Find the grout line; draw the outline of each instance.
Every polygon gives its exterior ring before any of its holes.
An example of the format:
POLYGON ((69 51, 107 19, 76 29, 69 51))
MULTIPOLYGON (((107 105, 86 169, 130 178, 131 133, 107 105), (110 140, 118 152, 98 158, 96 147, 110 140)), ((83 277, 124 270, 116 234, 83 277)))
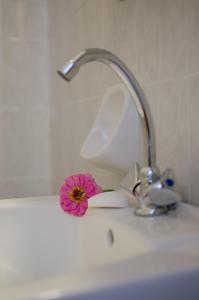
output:
MULTIPOLYGON (((154 82, 146 84, 143 83, 143 86, 146 87, 158 86, 165 83, 173 82, 177 80, 180 80, 190 78, 199 75, 199 72, 196 72, 192 73, 175 77, 169 79, 161 80, 154 82)), ((71 100, 65 102, 65 104, 74 104, 86 102, 92 101, 96 101, 103 97, 105 92, 103 92, 93 96, 92 96, 81 98, 75 98, 71 100)), ((115 85, 113 84, 112 84, 107 87, 108 88, 115 85)))
POLYGON ((187 108, 187 113, 188 131, 187 133, 188 137, 188 150, 187 148, 188 169, 187 171, 189 180, 188 185, 187 191, 188 195, 188 199, 186 199, 186 201, 191 203, 191 194, 192 196, 191 189, 191 168, 190 170, 191 162, 191 142, 190 144, 191 138, 191 126, 190 109, 190 105, 188 104, 189 100, 190 92, 190 86, 186 85, 186 92, 185 96, 187 101, 186 100, 187 108))
POLYGON ((48 106, 48 105, 44 106, 39 106, 33 107, 35 106, 31 107, 17 106, 6 107, 4 108, 0 108, 0 113, 8 112, 12 112, 27 111, 50 111, 49 107, 48 106))
POLYGON ((101 98, 103 97, 104 93, 102 93, 91 97, 79 98, 75 98, 71 100, 65 102, 64 105, 68 104, 72 104, 83 103, 93 101, 97 101, 101 98))
POLYGON ((74 16, 80 11, 81 7, 82 9, 84 5, 85 6, 88 1, 89 0, 86 0, 82 1, 82 2, 79 7, 75 9, 71 15, 72 16, 74 16))
POLYGON ((162 84, 166 83, 171 82, 182 79, 185 79, 199 75, 199 72, 195 72, 193 73, 186 74, 184 75, 180 75, 172 78, 160 80, 155 82, 143 84, 143 86, 148 87, 162 84))
POLYGON ((47 176, 27 176, 29 175, 24 176, 20 176, 16 175, 18 176, 12 176, 1 178, 0 177, 0 182, 3 183, 5 183, 9 181, 27 181, 38 180, 42 180, 51 181, 52 179, 51 177, 47 176))

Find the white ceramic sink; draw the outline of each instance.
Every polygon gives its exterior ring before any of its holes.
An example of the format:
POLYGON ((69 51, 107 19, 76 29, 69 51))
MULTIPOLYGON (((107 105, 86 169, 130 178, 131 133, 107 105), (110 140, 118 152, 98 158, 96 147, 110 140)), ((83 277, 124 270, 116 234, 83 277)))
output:
POLYGON ((67 273, 76 272, 104 264, 109 263, 150 251, 151 245, 130 228, 124 226, 108 218, 104 212, 104 216, 100 210, 94 209, 90 210, 84 218, 80 218, 69 215, 63 212, 59 205, 58 197, 54 198, 44 198, 39 201, 37 199, 5 200, 0 202, 0 287, 46 278, 67 273), (133 238, 128 238, 133 235, 133 238))
MULTIPOLYGON (((38 198, 0 200, 0 291, 1 299, 85 299, 96 299, 101 299, 102 294, 104 299, 111 299, 109 292, 116 299, 121 299, 121 292, 125 286, 126 299, 131 299, 133 286, 139 284, 143 287, 154 279, 154 286, 157 292, 156 282, 162 278, 165 289, 173 277, 172 284, 182 276, 186 276, 186 282, 194 282, 194 274, 199 274, 199 209, 182 203, 178 209, 170 215, 147 219, 136 217, 132 206, 124 209, 112 209, 90 208, 84 217, 80 218, 68 215, 60 209, 58 197, 42 197, 38 198)), ((199 298, 199 289, 197 284, 191 287, 194 292, 199 298)), ((134 287, 135 299, 140 299, 136 297, 136 287, 134 287)), ((186 294, 181 287, 182 296, 186 294)))

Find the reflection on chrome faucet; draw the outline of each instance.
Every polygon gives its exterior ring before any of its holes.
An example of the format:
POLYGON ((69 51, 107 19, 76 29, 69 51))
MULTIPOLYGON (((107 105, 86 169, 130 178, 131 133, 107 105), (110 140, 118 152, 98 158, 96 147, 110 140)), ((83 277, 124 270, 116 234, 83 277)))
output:
POLYGON ((151 216, 165 214, 170 210, 175 208, 177 202, 182 198, 173 190, 174 184, 173 173, 169 168, 161 175, 156 163, 156 158, 155 137, 153 123, 149 106, 141 87, 132 73, 126 65, 116 56, 110 52, 102 49, 87 49, 72 59, 60 70, 58 72, 65 80, 70 81, 78 72, 81 66, 89 62, 96 61, 101 62, 107 65, 118 75, 129 91, 136 106, 139 115, 142 121, 145 139, 145 150, 146 166, 141 168, 137 165, 138 178, 134 188, 134 194, 138 201, 139 205, 135 213, 140 216, 151 216))

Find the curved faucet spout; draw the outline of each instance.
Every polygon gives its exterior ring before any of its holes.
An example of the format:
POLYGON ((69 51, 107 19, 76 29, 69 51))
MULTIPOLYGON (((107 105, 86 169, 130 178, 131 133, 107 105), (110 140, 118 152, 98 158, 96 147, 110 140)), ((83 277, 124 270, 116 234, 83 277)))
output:
POLYGON ((89 62, 96 61, 101 62, 109 66, 120 78, 128 89, 136 105, 137 109, 142 121, 145 134, 146 138, 146 157, 148 166, 152 169, 156 169, 156 156, 155 139, 154 128, 150 110, 147 101, 143 92, 138 82, 135 77, 126 65, 116 56, 110 52, 102 49, 94 49, 88 49, 82 52, 67 63, 62 69, 58 71, 58 74, 62 76, 65 80, 70 81, 74 77, 81 67, 83 65, 89 62))

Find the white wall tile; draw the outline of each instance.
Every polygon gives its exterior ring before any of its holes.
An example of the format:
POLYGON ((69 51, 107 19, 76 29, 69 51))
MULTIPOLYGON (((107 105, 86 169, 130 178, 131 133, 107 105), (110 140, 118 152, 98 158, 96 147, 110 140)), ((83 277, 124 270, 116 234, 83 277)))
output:
POLYGON ((47 0, 27 0, 29 1, 23 0, 1 0, 1 19, 0 23, 2 28, 2 32, 5 39, 12 40, 24 40, 28 41, 37 40, 42 40, 46 38, 47 28, 47 21, 48 13, 47 0))
MULTIPOLYGON (((103 47, 121 58, 125 64, 129 66, 137 76, 138 71, 137 68, 137 55, 135 46, 136 44, 136 38, 135 40, 136 32, 135 21, 134 17, 135 1, 124 1, 124 2, 112 0, 108 1, 104 0, 103 3, 103 17, 102 15, 104 25, 103 29, 104 33, 104 39, 101 47, 103 47)), ((112 85, 117 83, 116 77, 114 76, 113 71, 105 70, 103 75, 107 86, 112 85)))
POLYGON ((157 153, 158 163, 162 170, 170 166, 174 171, 176 176, 176 181, 179 186, 182 193, 185 199, 188 200, 189 198, 189 170, 188 149, 189 145, 188 138, 188 108, 187 93, 186 82, 183 78, 182 80, 169 81, 168 83, 160 84, 159 89, 159 99, 157 99, 157 124, 156 128, 157 144, 157 153))
POLYGON ((187 73, 187 69, 188 57, 187 53, 188 47, 187 41, 189 34, 186 21, 187 15, 187 7, 190 4, 185 0, 178 0, 172 1, 169 0, 165 1, 161 1, 161 6, 159 20, 159 36, 160 58, 160 79, 165 79, 174 78, 182 75, 187 73))
MULTIPOLYGON (((103 31, 104 25, 102 15, 103 17, 103 1, 91 0, 85 2, 83 6, 72 15, 67 10, 67 1, 61 3, 65 3, 64 9, 66 13, 60 12, 58 20, 55 16, 55 26, 57 28, 57 36, 52 42, 55 50, 53 54, 51 51, 55 66, 55 70, 59 68, 74 56, 84 49, 91 47, 102 47, 103 43, 103 31)), ((74 80, 66 87, 66 83, 61 83, 59 78, 56 79, 59 89, 54 88, 58 91, 58 102, 61 97, 60 94, 71 100, 92 97, 102 93, 107 85, 104 76, 108 66, 104 66, 100 63, 92 63, 82 67, 81 70, 74 80), (60 89, 63 91, 60 93, 60 89)))
POLYGON ((197 76, 190 77, 187 81, 188 95, 188 108, 189 124, 188 131, 189 129, 188 139, 186 139, 188 144, 189 150, 189 169, 188 171, 187 169, 187 174, 189 170, 189 178, 190 197, 189 201, 192 203, 199 205, 199 183, 198 185, 199 179, 199 169, 198 165, 199 155, 199 116, 199 100, 198 102, 199 96, 199 75, 195 75, 197 76))
POLYGON ((15 198, 39 196, 43 196, 52 194, 52 187, 51 178, 33 177, 21 177, 17 177, 12 179, 1 181, 0 182, 0 188, 1 192, 0 195, 0 199, 15 198))
POLYGON ((97 111, 99 106, 99 99, 85 102, 79 102, 63 103, 63 105, 58 107, 51 112, 52 121, 53 121, 51 129, 52 139, 53 166, 54 174, 60 173, 64 174, 69 175, 75 167, 79 168, 78 167, 75 161, 81 159, 79 154, 81 146, 96 116, 97 111))
POLYGON ((0 93, 1 97, 0 102, 0 109, 12 107, 24 107, 47 106, 48 102, 47 96, 48 94, 48 64, 47 60, 46 47, 45 43, 41 42, 36 43, 32 42, 20 42, 4 41, 1 50, 2 69, 1 70, 1 88, 0 93))
POLYGON ((2 170, 0 181, 4 195, 9 194, 9 182, 13 182, 13 190, 16 195, 23 194, 22 179, 25 175, 34 188, 27 188, 26 194, 36 193, 36 185, 40 192, 48 192, 52 183, 53 192, 57 192, 61 181, 66 176, 79 171, 91 171, 103 186, 117 186, 121 180, 118 176, 90 166, 79 157, 80 147, 94 119, 100 104, 100 100, 106 88, 118 81, 112 71, 105 66, 93 63, 83 67, 75 79, 70 83, 66 83, 56 75, 56 69, 84 48, 93 47, 105 48, 116 54, 128 65, 142 85, 148 99, 154 121, 157 140, 157 158, 161 169, 170 166, 175 170, 177 182, 186 200, 199 205, 197 183, 199 179, 197 168, 198 140, 198 119, 197 115, 199 90, 198 76, 199 68, 198 51, 199 53, 198 22, 199 2, 195 0, 128 0, 124 1, 114 0, 41 0, 0 0, 0 7, 0 109, 2 117, 0 132, 0 138, 3 142, 3 154, 0 154, 0 162, 2 170), (32 140, 25 130, 24 124, 34 138, 32 140), (52 181, 47 178, 52 166, 52 181), (16 179, 17 173, 21 174, 20 184, 16 179), (29 177, 34 174, 35 178, 40 175, 41 181, 29 177), (38 108, 40 112, 36 118, 35 112, 38 108), (7 182, 2 181, 6 173, 7 182), (50 121, 50 137, 48 125, 50 121), (16 131, 21 133, 16 136, 16 131))
MULTIPOLYGON (((91 172, 96 178, 101 185, 109 187, 113 185, 113 181, 116 185, 115 180, 118 184, 118 176, 120 180, 121 177, 96 168, 81 159, 80 154, 80 149, 95 119, 101 100, 102 99, 92 99, 87 101, 72 102, 64 105, 55 112, 53 113, 52 142, 52 161, 53 165, 52 170, 57 182, 61 183, 65 177, 75 173, 84 172, 91 172)), ((55 184, 56 193, 59 187, 55 184)))
POLYGON ((46 176, 50 176, 49 138, 49 112, 46 110, 37 110, 15 109, 2 111, 0 113, 0 135, 1 141, 0 170, 0 180, 14 178, 12 177, 46 176))
POLYGON ((160 1, 154 0, 149 1, 145 0, 143 1, 135 1, 134 6, 132 18, 134 19, 135 35, 134 39, 136 44, 135 50, 137 58, 137 76, 141 83, 146 84, 151 83, 157 81, 159 77, 160 61, 159 29, 160 1))
POLYGON ((188 62, 187 69, 188 67, 187 73, 191 73, 198 72, 199 68, 199 58, 198 54, 199 44, 199 29, 198 31, 199 25, 199 17, 198 19, 199 11, 199 1, 197 0, 191 0, 193 1, 189 1, 189 5, 186 5, 186 27, 185 29, 187 33, 186 36, 186 41, 188 50, 187 52, 188 62))
MULTIPOLYGON (((81 47, 99 46, 104 47, 119 56, 131 69, 143 87, 148 100, 155 126, 157 145, 157 155, 158 163, 162 170, 168 166, 173 168, 176 174, 176 179, 185 200, 199 204, 197 197, 197 181, 199 177, 196 166, 197 148, 188 145, 196 144, 198 124, 196 116, 197 112, 197 98, 199 94, 197 76, 193 79, 193 75, 198 73, 198 53, 199 49, 198 38, 198 17, 199 5, 197 0, 150 0, 134 0, 118 1, 114 0, 94 1, 90 0, 82 4, 72 18, 70 12, 69 23, 74 25, 64 32, 63 28, 58 29, 58 38, 54 39, 55 57, 59 63, 66 57, 78 53, 81 47), (58 40, 59 47, 55 46, 58 40), (192 122, 192 109, 194 117, 192 122)), ((70 101, 77 100, 76 106, 82 107, 78 100, 103 94, 103 89, 117 82, 113 72, 104 67, 99 70, 93 63, 92 69, 85 67, 69 87, 57 79, 52 90, 58 98, 53 108, 61 107, 63 100, 68 106, 70 101), (102 82, 101 86, 94 80, 98 76, 102 82)), ((70 163, 70 170, 90 168, 83 162, 77 160, 70 163)), ((76 135, 81 139, 86 133, 80 132, 76 135)), ((62 22, 67 22, 61 13, 62 22)), ((113 182, 118 183, 118 179, 114 178, 113 182)), ((61 4, 67 6, 66 1, 61 4)), ((74 149, 78 148, 77 143, 74 149)))
POLYGON ((0 194, 0 198, 7 197, 27 196, 51 193, 51 173, 50 152, 49 129, 49 78, 48 55, 48 33, 47 29, 48 23, 48 2, 45 0, 15 0, 1 0, 0 3, 0 105, 0 138, 1 142, 0 165, 0 183, 1 187, 0 194))

